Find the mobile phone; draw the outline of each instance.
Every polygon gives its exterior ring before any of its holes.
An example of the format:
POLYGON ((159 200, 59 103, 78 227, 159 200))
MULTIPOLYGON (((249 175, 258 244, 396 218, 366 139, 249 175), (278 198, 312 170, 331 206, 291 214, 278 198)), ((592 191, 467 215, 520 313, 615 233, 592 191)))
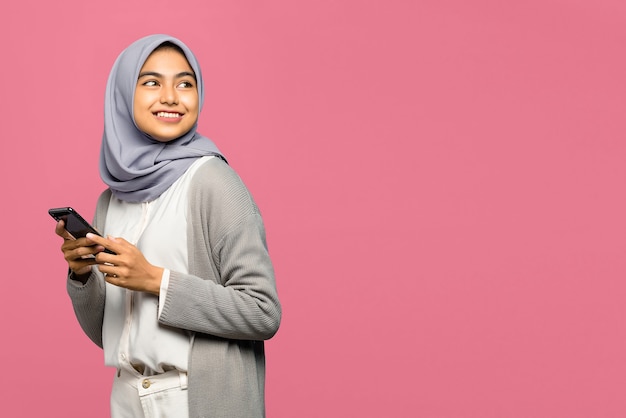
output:
MULTIPOLYGON (((71 207, 64 207, 60 208, 53 208, 48 210, 48 213, 57 221, 64 220, 65 228, 74 239, 82 238, 86 236, 87 233, 92 233, 101 236, 103 236, 74 209, 71 207)), ((112 251, 105 248, 105 252, 112 254, 116 254, 112 251)))

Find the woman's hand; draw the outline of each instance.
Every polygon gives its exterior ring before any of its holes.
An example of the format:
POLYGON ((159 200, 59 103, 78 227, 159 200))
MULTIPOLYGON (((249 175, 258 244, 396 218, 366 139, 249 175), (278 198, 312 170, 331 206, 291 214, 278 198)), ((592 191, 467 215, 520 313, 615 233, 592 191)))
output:
POLYGON ((83 276, 90 273, 92 265, 97 264, 96 259, 92 256, 104 250, 104 247, 98 245, 94 242, 86 238, 74 239, 65 228, 64 221, 59 221, 56 226, 55 233, 64 239, 61 249, 70 269, 78 276, 83 276))
POLYGON ((138 248, 122 238, 102 237, 94 234, 88 233, 86 239, 98 245, 102 251, 106 248, 114 252, 116 254, 110 254, 105 252, 99 252, 96 256, 98 268, 105 276, 105 280, 114 285, 132 290, 141 291, 159 295, 162 276, 164 269, 150 264, 142 253, 138 248))

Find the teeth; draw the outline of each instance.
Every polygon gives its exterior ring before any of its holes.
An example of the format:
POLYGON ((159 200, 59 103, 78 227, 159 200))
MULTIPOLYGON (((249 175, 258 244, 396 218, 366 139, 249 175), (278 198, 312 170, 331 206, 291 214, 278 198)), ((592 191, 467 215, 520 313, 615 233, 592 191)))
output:
POLYGON ((180 114, 178 113, 162 112, 158 112, 157 115, 159 117, 172 118, 176 118, 180 117, 180 114))

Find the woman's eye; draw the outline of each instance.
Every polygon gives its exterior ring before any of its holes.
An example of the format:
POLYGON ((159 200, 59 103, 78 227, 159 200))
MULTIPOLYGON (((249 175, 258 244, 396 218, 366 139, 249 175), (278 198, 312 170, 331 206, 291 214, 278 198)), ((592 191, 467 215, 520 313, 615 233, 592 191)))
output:
POLYGON ((190 82, 188 81, 184 81, 179 84, 179 87, 184 88, 192 88, 193 86, 194 85, 190 82))
POLYGON ((151 80, 144 82, 143 85, 146 86, 150 87, 157 86, 157 82, 153 80, 151 80))

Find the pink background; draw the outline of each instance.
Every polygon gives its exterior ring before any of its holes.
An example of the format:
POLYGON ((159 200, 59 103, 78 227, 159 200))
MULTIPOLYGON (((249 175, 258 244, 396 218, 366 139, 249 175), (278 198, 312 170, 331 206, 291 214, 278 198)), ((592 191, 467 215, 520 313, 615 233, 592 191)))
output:
POLYGON ((285 317, 278 335, 268 343, 267 412, 271 418, 354 417, 626 417, 626 262, 625 135, 626 59, 626 2, 619 0, 388 0, 142 1, 24 0, 3 3, 0 24, 3 43, 0 68, 2 265, 0 299, 2 377, 0 387, 3 416, 107 417, 111 370, 104 367, 101 351, 82 335, 65 292, 65 268, 48 207, 71 205, 91 219, 96 199, 103 187, 97 171, 105 80, 117 54, 135 38, 161 31, 180 37, 198 54, 208 86, 199 130, 216 141, 257 198, 265 219, 285 317))

